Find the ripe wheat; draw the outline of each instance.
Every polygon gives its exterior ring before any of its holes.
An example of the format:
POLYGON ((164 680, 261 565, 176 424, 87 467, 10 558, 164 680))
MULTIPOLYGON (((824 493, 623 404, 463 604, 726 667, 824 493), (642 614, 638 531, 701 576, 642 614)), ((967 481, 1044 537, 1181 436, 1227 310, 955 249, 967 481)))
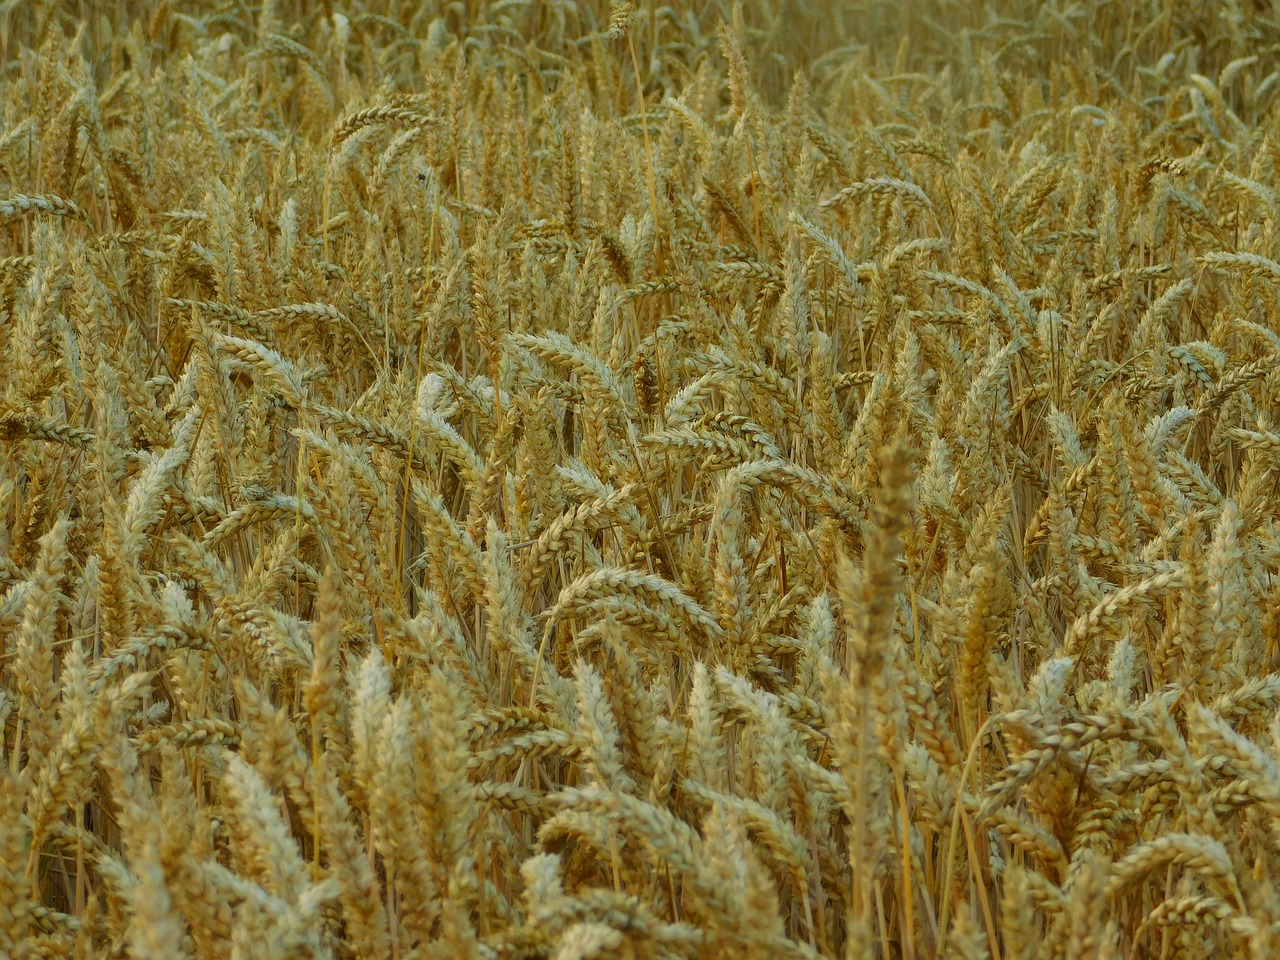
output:
POLYGON ((0 7, 0 944, 0 957, 172 958, 935 958, 1271 957, 1280 953, 1280 279, 1277 27, 1261 6, 1001 0, 989 4, 473 2, 47 3, 0 7))

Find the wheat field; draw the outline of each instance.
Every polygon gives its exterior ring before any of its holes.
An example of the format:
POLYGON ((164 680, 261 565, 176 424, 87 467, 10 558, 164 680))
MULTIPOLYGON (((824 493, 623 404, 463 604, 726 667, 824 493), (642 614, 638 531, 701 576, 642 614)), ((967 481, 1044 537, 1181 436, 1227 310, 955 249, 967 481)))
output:
POLYGON ((1280 5, 1093 0, 614 3, 603 0, 311 0, 5 1, 0 18, 0 957, 165 960, 708 958, 1062 960, 1280 956, 1280 5))

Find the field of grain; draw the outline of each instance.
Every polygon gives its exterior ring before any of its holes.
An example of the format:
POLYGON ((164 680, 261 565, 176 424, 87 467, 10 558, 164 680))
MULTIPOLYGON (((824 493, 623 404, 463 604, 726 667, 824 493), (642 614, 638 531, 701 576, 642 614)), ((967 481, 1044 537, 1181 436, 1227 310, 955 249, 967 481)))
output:
POLYGON ((163 960, 720 958, 1029 960, 1280 956, 1280 12, 1270 4, 997 0, 609 4, 606 0, 3 2, 0 19, 0 957, 163 960))

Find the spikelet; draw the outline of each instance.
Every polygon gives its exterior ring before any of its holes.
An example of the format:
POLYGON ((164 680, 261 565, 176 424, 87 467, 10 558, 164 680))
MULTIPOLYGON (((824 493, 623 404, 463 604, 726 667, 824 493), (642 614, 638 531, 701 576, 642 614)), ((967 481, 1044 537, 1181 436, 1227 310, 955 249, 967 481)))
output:
POLYGON ((58 616, 61 597, 60 588, 67 562, 66 542, 69 526, 66 518, 60 518, 40 541, 40 554, 28 594, 15 649, 19 716, 24 722, 28 739, 29 761, 38 768, 47 757, 57 733, 57 718, 54 713, 58 694, 58 685, 55 679, 55 648, 58 632, 58 616))
POLYGON ((0 776, 0 796, 4 801, 4 815, 0 817, 0 869, 3 873, 3 897, 0 901, 0 944, 9 955, 16 958, 23 956, 28 947, 33 904, 31 879, 26 871, 27 857, 26 849, 28 822, 23 814, 22 787, 18 776, 5 770, 0 776))

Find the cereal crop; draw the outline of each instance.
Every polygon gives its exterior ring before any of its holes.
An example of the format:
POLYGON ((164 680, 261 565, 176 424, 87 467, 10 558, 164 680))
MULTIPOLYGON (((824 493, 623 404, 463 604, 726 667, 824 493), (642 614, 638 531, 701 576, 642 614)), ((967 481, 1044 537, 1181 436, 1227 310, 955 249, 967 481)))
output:
POLYGON ((584 960, 602 958, 1075 960, 1280 956, 1280 7, 1266 2, 761 0, 615 4, 602 0, 6 1, 0 22, 0 957, 165 960, 584 960))

